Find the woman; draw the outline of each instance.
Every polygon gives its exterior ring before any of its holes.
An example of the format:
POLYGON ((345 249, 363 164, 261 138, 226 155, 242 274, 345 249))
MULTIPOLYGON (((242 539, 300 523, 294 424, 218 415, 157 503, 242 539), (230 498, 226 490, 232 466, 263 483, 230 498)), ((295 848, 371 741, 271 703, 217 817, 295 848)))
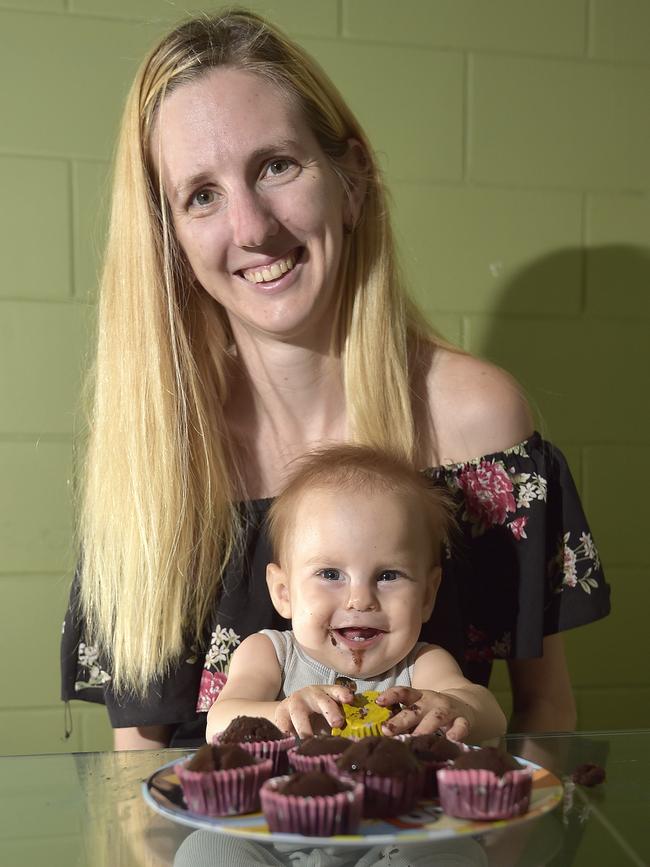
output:
POLYGON ((200 742, 205 712, 218 691, 230 652, 246 635, 265 627, 286 626, 274 616, 263 577, 270 556, 262 525, 270 499, 281 488, 289 462, 320 443, 354 440, 395 450, 455 493, 463 532, 448 562, 434 614, 422 634, 453 651, 471 679, 487 684, 492 658, 508 658, 514 698, 513 727, 520 731, 573 728, 576 716, 560 631, 607 614, 609 593, 566 464, 534 431, 530 412, 516 384, 503 371, 451 348, 433 334, 402 291, 380 174, 364 132, 326 76, 302 50, 252 13, 193 20, 173 31, 145 60, 127 100, 116 161, 112 215, 101 293, 95 391, 80 521, 80 571, 74 583, 63 639, 63 697, 107 702, 118 749, 200 742))

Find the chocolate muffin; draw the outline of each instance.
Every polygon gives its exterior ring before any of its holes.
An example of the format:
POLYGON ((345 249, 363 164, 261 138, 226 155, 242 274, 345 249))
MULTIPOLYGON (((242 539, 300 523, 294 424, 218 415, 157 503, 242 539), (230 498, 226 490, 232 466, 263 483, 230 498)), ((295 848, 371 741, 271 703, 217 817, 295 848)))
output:
POLYGON ((528 811, 532 786, 532 772, 529 767, 521 765, 513 756, 498 748, 472 749, 458 757, 449 768, 440 769, 437 773, 438 790, 442 809, 449 815, 459 818, 486 820, 512 818, 528 811))
POLYGON ((333 761, 353 742, 346 738, 324 735, 309 737, 299 745, 290 749, 287 754, 290 765, 297 771, 322 771, 330 773, 337 773, 333 761))
POLYGON ((364 817, 389 817, 408 812, 413 808, 422 791, 424 771, 422 766, 404 741, 387 737, 371 736, 360 740, 348 747, 336 761, 336 766, 339 772, 364 783, 364 817))
POLYGON ((259 788, 271 776, 273 763, 271 758, 259 759, 237 745, 215 746, 206 744, 188 759, 175 765, 175 772, 179 779, 185 801, 189 810, 200 815, 221 816, 251 812, 259 809, 259 788))
POLYGON ((437 771, 447 766, 462 753, 461 747, 456 743, 447 739, 444 735, 437 733, 418 735, 409 738, 406 742, 416 758, 420 761, 424 768, 423 798, 436 798, 438 793, 437 780, 437 771))
POLYGON ((279 792, 286 795, 296 795, 304 797, 314 797, 331 795, 346 791, 350 788, 338 779, 326 773, 314 771, 295 773, 288 778, 284 785, 278 788, 279 792))
POLYGON ((214 737, 213 744, 217 745, 230 744, 237 744, 257 758, 271 758, 273 762, 273 774, 285 773, 288 769, 287 751, 295 745, 295 737, 286 735, 268 719, 260 717, 237 716, 233 719, 224 731, 214 737))
POLYGON ((468 750, 458 757, 453 764, 454 769, 484 769, 490 771, 498 777, 503 777, 508 771, 519 770, 525 767, 513 756, 497 747, 487 747, 480 749, 468 750))
POLYGON ((338 779, 322 772, 306 772, 288 776, 272 778, 265 783, 260 792, 261 805, 270 830, 274 832, 294 833, 306 836, 328 837, 333 835, 352 834, 357 831, 361 819, 363 796, 363 788, 361 784, 351 780, 338 779))
POLYGON ((275 741, 283 739, 286 735, 282 733, 278 727, 268 719, 260 717, 236 716, 219 736, 219 742, 223 744, 229 743, 236 744, 263 741, 275 741))
POLYGON ((206 744, 196 752, 186 764, 185 768, 192 771, 205 772, 223 770, 229 770, 240 767, 250 766, 256 764, 256 759, 248 752, 235 744, 231 745, 217 746, 206 744))

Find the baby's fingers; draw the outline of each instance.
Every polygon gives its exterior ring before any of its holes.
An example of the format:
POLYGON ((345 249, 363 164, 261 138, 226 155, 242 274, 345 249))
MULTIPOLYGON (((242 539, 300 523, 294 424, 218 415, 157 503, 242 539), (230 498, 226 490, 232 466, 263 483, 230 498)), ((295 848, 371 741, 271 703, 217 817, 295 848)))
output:
POLYGON ((410 732, 417 726, 423 715, 423 710, 416 703, 406 708, 404 708, 382 725, 382 731, 385 735, 392 736, 405 733, 410 732))
POLYGON ((401 704, 409 706, 412 705, 422 697, 422 691, 407 687, 397 686, 389 688, 379 695, 376 700, 377 704, 386 707, 397 704, 401 704))
POLYGON ((465 717, 457 717, 453 720, 453 724, 447 730, 446 735, 449 740, 460 741, 464 741, 468 738, 470 731, 470 723, 465 717))
POLYGON ((291 715, 287 706, 283 701, 277 708, 275 714, 275 724, 282 732, 287 733, 294 731, 294 727, 292 723, 291 715))

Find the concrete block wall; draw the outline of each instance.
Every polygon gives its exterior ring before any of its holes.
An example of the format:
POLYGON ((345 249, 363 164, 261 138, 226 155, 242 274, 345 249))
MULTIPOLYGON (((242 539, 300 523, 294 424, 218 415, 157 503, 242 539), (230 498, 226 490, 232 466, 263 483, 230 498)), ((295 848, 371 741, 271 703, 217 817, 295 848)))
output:
MULTIPOLYGON (((645 653, 639 648, 649 596, 649 557, 644 538, 649 445, 650 181, 650 6, 640 0, 491 0, 282 0, 250 3, 285 28, 323 63, 367 128, 389 179, 404 265, 415 294, 435 324, 452 340, 505 366, 521 380, 538 412, 541 431, 565 449, 577 478, 613 590, 614 616, 566 636, 583 729, 647 725, 650 690, 645 653)), ((58 640, 72 566, 73 433, 79 428, 78 397, 92 329, 96 277, 105 221, 108 170, 122 99, 143 51, 180 15, 210 6, 157 0, 0 0, 0 262, 0 612, 0 753, 100 749, 111 743, 102 708, 75 705, 72 738, 63 739, 63 708, 58 701, 58 640)), ((505 673, 499 668, 492 684, 507 707, 505 673)))

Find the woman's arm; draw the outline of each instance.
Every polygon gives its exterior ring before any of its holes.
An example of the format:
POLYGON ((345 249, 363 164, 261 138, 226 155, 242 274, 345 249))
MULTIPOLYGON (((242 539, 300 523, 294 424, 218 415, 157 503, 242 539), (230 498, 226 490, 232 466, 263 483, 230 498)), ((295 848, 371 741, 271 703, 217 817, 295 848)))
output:
POLYGON ((173 727, 165 725, 160 726, 128 727, 114 729, 114 749, 118 751, 127 750, 153 750, 167 747, 170 741, 173 727))
POLYGON ((577 718, 575 701, 572 690, 562 635, 558 633, 543 638, 543 656, 539 658, 520 660, 509 660, 508 665, 513 701, 513 711, 508 730, 514 732, 574 731, 576 727, 577 718))

